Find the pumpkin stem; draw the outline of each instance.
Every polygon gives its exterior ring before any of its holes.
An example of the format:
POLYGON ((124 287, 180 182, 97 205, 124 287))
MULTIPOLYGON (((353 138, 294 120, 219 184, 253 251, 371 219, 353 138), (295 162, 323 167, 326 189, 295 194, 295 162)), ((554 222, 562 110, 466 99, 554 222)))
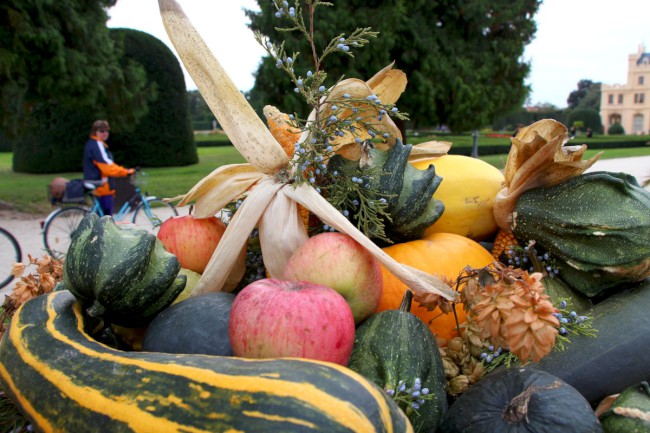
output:
POLYGON ((412 305, 413 293, 412 291, 407 289, 405 292, 404 296, 398 309, 399 311, 404 312, 410 312, 411 306, 412 305))
POLYGON ((523 421, 528 422, 528 405, 531 397, 536 393, 542 391, 559 387, 562 383, 556 381, 546 386, 538 386, 532 385, 528 387, 522 392, 513 398, 505 408, 502 414, 503 419, 510 424, 519 423, 523 421))

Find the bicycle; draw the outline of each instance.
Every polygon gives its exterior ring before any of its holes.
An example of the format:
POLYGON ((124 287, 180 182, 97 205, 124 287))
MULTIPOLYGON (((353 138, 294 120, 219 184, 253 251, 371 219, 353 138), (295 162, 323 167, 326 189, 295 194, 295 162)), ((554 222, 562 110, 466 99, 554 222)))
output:
POLYGON ((18 242, 14 236, 9 232, 1 227, 0 228, 0 288, 3 288, 9 284, 14 278, 11 272, 13 263, 17 263, 22 261, 22 253, 18 242))
MULTIPOLYGON (((45 248, 51 255, 62 255, 66 253, 76 229, 85 215, 89 212, 93 212, 102 217, 104 213, 97 198, 91 193, 102 181, 84 181, 84 201, 89 196, 92 200, 92 207, 74 206, 67 206, 58 208, 48 215, 43 225, 43 237, 45 248)), ((164 201, 154 196, 150 196, 141 190, 140 185, 144 183, 142 179, 145 174, 139 171, 140 181, 136 181, 136 174, 131 176, 130 181, 135 187, 135 194, 124 203, 117 213, 113 217, 116 222, 127 222, 127 215, 133 212, 130 218, 131 222, 156 234, 160 225, 167 218, 178 215, 176 208, 170 203, 164 201)))

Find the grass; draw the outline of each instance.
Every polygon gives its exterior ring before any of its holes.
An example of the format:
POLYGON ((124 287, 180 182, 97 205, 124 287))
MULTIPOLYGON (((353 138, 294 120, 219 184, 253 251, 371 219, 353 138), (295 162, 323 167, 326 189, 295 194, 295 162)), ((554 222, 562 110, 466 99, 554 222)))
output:
MULTIPOLYGON (((199 163, 188 166, 145 168, 148 178, 148 182, 144 189, 151 194, 161 197, 172 197, 189 191, 197 182, 216 168, 222 165, 246 162, 233 146, 218 146, 216 147, 198 147, 199 163)), ((17 211, 45 215, 51 211, 51 207, 47 201, 47 186, 54 177, 64 177, 70 179, 81 178, 81 173, 77 172, 50 174, 36 174, 14 173, 12 169, 12 153, 0 153, 0 200, 11 203, 17 211)), ((634 148, 606 149, 602 158, 614 158, 650 155, 650 146, 634 148)), ((482 157, 480 158, 500 169, 504 166, 507 154, 482 157)), ((471 144, 471 137, 438 137, 438 139, 449 141, 461 145, 467 140, 471 144)), ((504 143, 505 138, 485 138, 481 137, 480 144, 487 144, 504 143)), ((598 152, 597 150, 589 150, 585 153, 587 158, 598 152)), ((418 137, 418 142, 435 139, 431 137, 422 138, 418 137)))

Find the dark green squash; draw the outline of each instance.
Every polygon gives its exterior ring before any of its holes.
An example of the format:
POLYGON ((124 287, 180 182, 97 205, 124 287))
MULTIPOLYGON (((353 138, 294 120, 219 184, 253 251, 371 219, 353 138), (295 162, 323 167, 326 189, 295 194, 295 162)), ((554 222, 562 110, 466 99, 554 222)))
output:
POLYGON ((378 192, 387 200, 387 212, 390 217, 381 220, 385 227, 385 235, 395 243, 400 243, 421 238, 426 228, 432 225, 442 214, 444 210, 444 203, 432 197, 442 180, 441 176, 436 175, 434 166, 430 165, 427 170, 420 170, 409 164, 408 160, 412 146, 403 144, 399 139, 391 149, 384 151, 374 148, 369 150, 368 158, 362 161, 369 161, 367 166, 360 167, 360 162, 348 160, 339 155, 332 156, 328 165, 329 172, 339 171, 349 177, 356 176, 362 178, 367 176, 369 172, 377 172, 369 178, 369 188, 378 192))
POLYGON ((619 395, 609 408, 599 417, 605 433, 645 433, 650 432, 650 387, 648 383, 644 381, 626 389, 619 395))
POLYGON ((447 398, 445 388, 445 376, 441 356, 434 337, 426 325, 417 317, 409 312, 413 293, 407 290, 402 304, 398 310, 388 310, 374 314, 359 326, 355 335, 355 341, 348 367, 365 377, 384 389, 394 391, 398 389, 401 381, 412 390, 416 378, 420 379, 422 389, 426 388, 428 393, 426 398, 415 411, 406 404, 399 404, 407 413, 416 432, 434 432, 447 408, 447 398))
POLYGON ((583 313, 593 306, 591 300, 582 294, 572 289, 562 280, 554 276, 547 275, 542 280, 546 294, 550 297, 553 304, 557 306, 562 299, 566 299, 570 307, 571 308, 578 313, 583 313))
POLYGON ((124 225, 118 226, 110 216, 100 218, 95 214, 89 213, 84 218, 73 236, 64 264, 63 275, 63 288, 71 291, 84 305, 89 316, 98 317, 116 325, 136 327, 146 324, 158 313, 172 303, 185 286, 186 277, 177 275, 182 267, 173 254, 166 252, 161 242, 152 234, 134 225, 124 225))
POLYGON ((66 432, 74 433, 171 432, 392 432, 397 433, 413 431, 406 417, 381 389, 347 368, 333 364, 303 359, 277 359, 255 360, 227 357, 119 351, 99 343, 83 331, 86 318, 74 296, 69 291, 59 291, 30 300, 18 310, 0 344, 0 386, 33 424, 35 430, 43 433, 66 432))
POLYGON ((515 367, 500 369, 485 376, 459 397, 450 407, 445 416, 437 433, 570 433, 592 433, 603 432, 598 419, 588 403, 579 392, 555 376, 531 367, 515 367))
POLYGON ((650 379, 650 283, 649 278, 625 291, 610 296, 587 312, 593 319, 592 325, 597 331, 597 335, 593 337, 581 335, 570 335, 570 342, 563 351, 553 351, 538 363, 537 367, 560 378, 575 388, 594 406, 607 396, 615 394, 628 387, 650 379))
POLYGON ((150 322, 144 335, 142 350, 146 351, 170 353, 201 354, 221 356, 232 356, 233 354, 228 332, 230 310, 235 296, 226 292, 215 292, 188 298, 165 309, 150 322))
POLYGON ((524 192, 518 200, 513 217, 513 232, 522 245, 534 239, 557 260, 556 266, 560 271, 559 276, 574 289, 590 297, 597 295, 608 289, 620 287, 627 283, 639 281, 650 275, 650 193, 638 185, 635 177, 622 173, 592 172, 577 176, 552 187, 536 188, 524 192))

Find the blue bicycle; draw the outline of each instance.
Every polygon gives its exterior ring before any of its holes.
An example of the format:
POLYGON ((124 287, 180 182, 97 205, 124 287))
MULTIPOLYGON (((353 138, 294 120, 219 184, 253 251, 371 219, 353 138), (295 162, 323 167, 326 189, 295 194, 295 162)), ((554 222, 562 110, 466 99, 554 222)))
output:
MULTIPOLYGON (((89 181, 84 181, 85 195, 82 200, 87 203, 88 196, 92 201, 92 206, 76 205, 61 207, 50 213, 43 224, 43 239, 46 250, 51 256, 60 256, 65 254, 69 247, 73 234, 83 218, 89 212, 94 212, 101 216, 105 216, 98 200, 92 193, 99 182, 89 181)), ((116 222, 129 221, 156 234, 162 222, 173 216, 177 216, 178 212, 173 205, 154 196, 150 196, 141 190, 140 185, 144 184, 146 176, 143 172, 137 172, 129 178, 135 189, 135 193, 119 210, 113 217, 116 222)))

